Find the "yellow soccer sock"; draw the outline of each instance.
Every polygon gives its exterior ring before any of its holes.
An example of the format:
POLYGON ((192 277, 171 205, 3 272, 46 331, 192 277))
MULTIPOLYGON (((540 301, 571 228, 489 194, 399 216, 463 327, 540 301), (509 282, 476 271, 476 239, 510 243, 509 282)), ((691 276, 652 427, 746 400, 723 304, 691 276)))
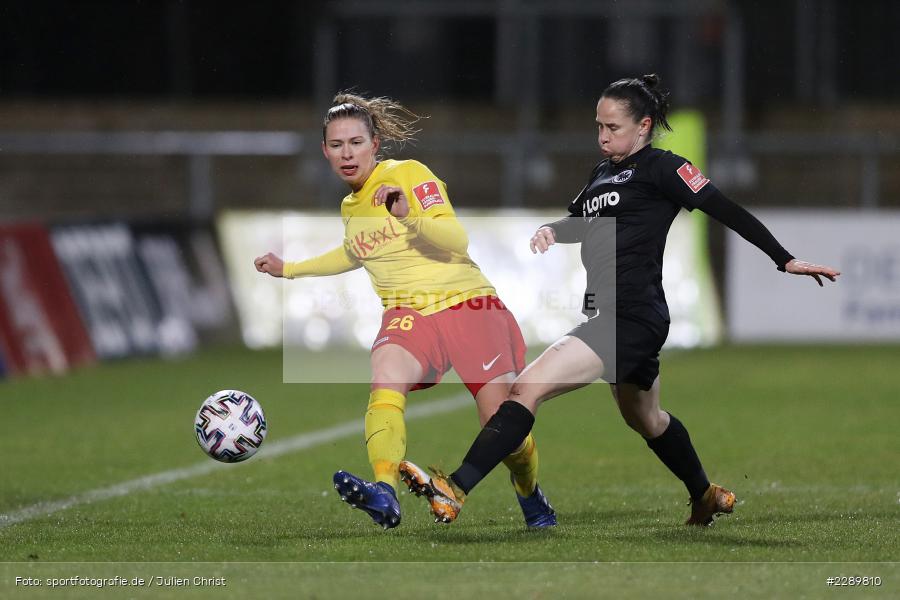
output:
POLYGON ((406 397, 398 391, 381 388, 371 392, 365 419, 365 435, 369 461, 373 469, 376 482, 386 482, 398 491, 399 475, 398 466, 406 454, 406 430, 404 416, 406 397))
POLYGON ((537 484, 538 462, 538 454, 535 441, 530 432, 519 448, 504 459, 503 462, 512 473, 513 483, 517 493, 523 497, 531 496, 537 484))

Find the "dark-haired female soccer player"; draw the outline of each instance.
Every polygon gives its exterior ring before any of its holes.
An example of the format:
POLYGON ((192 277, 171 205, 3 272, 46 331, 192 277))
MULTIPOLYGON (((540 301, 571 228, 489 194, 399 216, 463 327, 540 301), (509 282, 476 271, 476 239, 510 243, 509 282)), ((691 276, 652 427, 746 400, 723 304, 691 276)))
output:
MULTIPOLYGON (((514 377, 525 367, 525 344, 516 321, 496 295, 495 289, 467 253, 468 239, 451 206, 445 184, 423 164, 413 160, 379 160, 378 151, 384 141, 404 142, 413 138, 416 115, 389 99, 339 93, 324 118, 322 150, 335 174, 351 188, 340 207, 345 229, 343 244, 324 255, 300 262, 287 262, 270 252, 254 261, 258 271, 277 277, 294 278, 337 274, 364 267, 384 305, 382 324, 371 349, 372 382, 365 419, 365 440, 375 483, 341 470, 334 474, 334 485, 342 500, 364 511, 384 529, 398 526, 401 514, 396 492, 399 480, 398 467, 406 452, 405 403, 409 391, 434 386, 452 365, 475 399, 482 426, 507 397, 514 377)), ((533 437, 524 435, 504 458, 528 527, 556 526, 555 515, 537 483, 538 455, 533 437)))
POLYGON ((459 468, 448 477, 438 473, 432 477, 408 460, 400 464, 401 476, 414 493, 427 496, 436 519, 447 522, 456 518, 467 493, 511 450, 518 446, 531 429, 538 406, 544 401, 604 377, 626 423, 646 440, 647 445, 687 488, 692 504, 688 525, 710 525, 717 514, 732 512, 735 497, 732 492, 709 481, 683 423, 660 407, 659 352, 668 334, 669 314, 662 286, 662 259, 668 230, 679 210, 700 208, 767 254, 781 272, 812 276, 822 286, 821 276, 834 281, 839 271, 796 259, 784 249, 761 222, 725 196, 686 159, 650 145, 656 126, 671 130, 667 122, 668 94, 657 88, 658 78, 653 74, 638 78, 618 80, 607 87, 597 103, 596 116, 602 160, 593 170, 587 185, 569 206, 570 216, 539 228, 531 240, 531 251, 545 253, 553 243, 582 243, 581 256, 588 274, 584 310, 591 317, 552 345, 516 378, 508 399, 486 423, 459 468), (604 275, 616 278, 614 287, 604 284, 604 275))

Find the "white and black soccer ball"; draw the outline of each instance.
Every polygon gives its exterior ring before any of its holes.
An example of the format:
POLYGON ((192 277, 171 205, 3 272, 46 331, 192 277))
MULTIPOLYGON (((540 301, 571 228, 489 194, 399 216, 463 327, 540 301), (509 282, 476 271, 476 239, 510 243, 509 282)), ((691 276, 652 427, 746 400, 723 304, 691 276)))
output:
POLYGON ((241 462, 253 456, 258 450, 265 438, 267 431, 267 424, 263 410, 259 403, 250 395, 238 390, 221 390, 204 400, 195 418, 195 432, 200 447, 213 459, 228 463, 241 462))

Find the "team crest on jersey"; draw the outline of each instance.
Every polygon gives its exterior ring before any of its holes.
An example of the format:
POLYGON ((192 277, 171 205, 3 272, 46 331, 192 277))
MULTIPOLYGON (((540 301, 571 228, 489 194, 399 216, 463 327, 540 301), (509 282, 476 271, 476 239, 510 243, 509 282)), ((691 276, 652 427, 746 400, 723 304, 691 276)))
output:
POLYGON ((697 167, 687 162, 685 162, 681 167, 677 169, 677 173, 684 182, 695 194, 701 190, 705 185, 709 183, 709 179, 705 177, 697 167))
POLYGON ((422 206, 423 210, 426 210, 434 205, 445 204, 437 183, 433 181, 429 181, 413 188, 413 192, 422 206))
POLYGON ((612 178, 611 182, 614 184, 619 184, 624 183, 630 180, 636 170, 630 168, 620 172, 612 178))

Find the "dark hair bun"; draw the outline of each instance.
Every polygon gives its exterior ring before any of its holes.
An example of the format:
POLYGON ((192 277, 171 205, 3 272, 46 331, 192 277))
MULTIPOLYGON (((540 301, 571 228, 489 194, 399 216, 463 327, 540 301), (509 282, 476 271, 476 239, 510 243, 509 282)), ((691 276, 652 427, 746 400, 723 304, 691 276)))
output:
POLYGON ((653 73, 654 74, 646 74, 640 77, 640 81, 644 83, 648 88, 652 89, 656 87, 659 82, 659 78, 657 74, 653 73))
POLYGON ((651 137, 657 125, 671 132, 671 127, 667 121, 667 115, 669 107, 668 92, 658 86, 660 79, 656 73, 646 74, 636 78, 621 79, 610 84, 602 93, 601 98, 610 98, 626 102, 628 113, 636 124, 644 116, 651 116, 652 122, 650 131, 651 137))

